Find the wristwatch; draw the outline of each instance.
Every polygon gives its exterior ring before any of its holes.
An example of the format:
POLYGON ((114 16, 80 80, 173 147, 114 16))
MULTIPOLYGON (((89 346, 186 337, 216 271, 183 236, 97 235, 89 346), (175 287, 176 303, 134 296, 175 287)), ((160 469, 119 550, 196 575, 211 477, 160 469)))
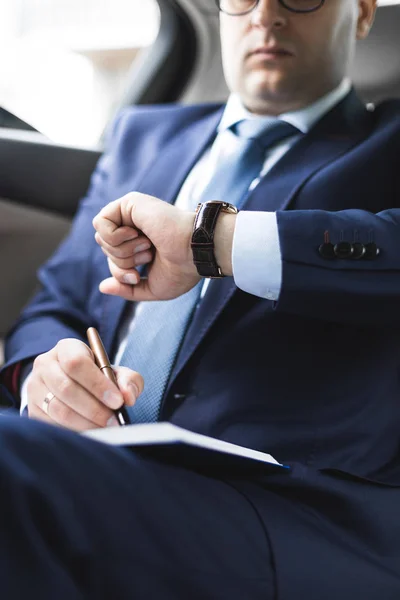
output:
POLYGON ((194 224, 191 241, 191 247, 193 255, 193 261, 200 276, 207 278, 215 279, 224 277, 222 272, 216 261, 214 251, 214 236, 217 219, 221 212, 236 214, 240 211, 233 205, 222 201, 206 201, 208 202, 198 204, 194 224))

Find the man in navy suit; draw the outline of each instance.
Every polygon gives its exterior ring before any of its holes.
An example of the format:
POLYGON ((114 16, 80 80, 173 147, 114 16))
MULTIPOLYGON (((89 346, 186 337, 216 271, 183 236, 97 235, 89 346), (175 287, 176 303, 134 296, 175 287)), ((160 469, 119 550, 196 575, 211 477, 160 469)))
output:
POLYGON ((147 107, 125 110, 114 126, 108 150, 100 162, 67 240, 39 273, 42 289, 23 313, 8 337, 2 381, 32 419, 5 418, 0 425, 1 528, 0 565, 2 591, 8 600, 34 592, 40 598, 278 598, 396 600, 400 597, 400 310, 400 172, 400 102, 389 101, 367 111, 346 79, 356 39, 366 38, 376 10, 376 0, 221 0, 221 34, 226 78, 232 93, 227 106, 147 107), (74 433, 115 422, 113 410, 125 403, 135 415, 162 352, 148 356, 149 375, 130 369, 130 343, 152 301, 159 301, 159 310, 189 293, 203 280, 196 306, 175 349, 157 419, 272 454, 291 467, 287 472, 262 476, 223 474, 211 477, 96 443, 74 433), (282 123, 292 131, 266 148, 259 171, 248 187, 240 213, 222 211, 212 223, 201 221, 202 229, 212 233, 205 255, 211 270, 217 265, 223 277, 211 282, 198 274, 191 247, 195 207, 238 145, 237 126, 242 123, 270 128, 282 123), (116 367, 119 390, 100 373, 87 346, 85 331, 96 325, 116 367), (147 278, 142 277, 141 265, 147 265, 147 278))

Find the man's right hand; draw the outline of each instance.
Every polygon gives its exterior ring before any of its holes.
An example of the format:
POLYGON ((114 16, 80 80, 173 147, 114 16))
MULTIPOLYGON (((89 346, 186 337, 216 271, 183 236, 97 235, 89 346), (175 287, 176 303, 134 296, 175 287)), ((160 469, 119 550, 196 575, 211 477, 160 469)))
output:
POLYGON ((92 350, 81 341, 74 339, 66 339, 61 341, 50 351, 37 357, 27 383, 29 417, 79 432, 118 424, 113 411, 124 405, 133 406, 144 387, 142 375, 122 366, 115 369, 119 389, 108 379, 95 364, 92 350), (44 400, 49 393, 54 394, 48 406, 48 415, 45 410, 44 400))

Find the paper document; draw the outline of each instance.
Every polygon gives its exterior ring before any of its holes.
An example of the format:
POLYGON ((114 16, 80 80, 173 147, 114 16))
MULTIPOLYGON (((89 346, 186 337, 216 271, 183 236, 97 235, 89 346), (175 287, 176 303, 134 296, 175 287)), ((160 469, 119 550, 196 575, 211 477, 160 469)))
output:
POLYGON ((87 437, 110 445, 134 447, 135 451, 142 451, 158 459, 164 460, 195 468, 200 467, 207 470, 215 468, 254 469, 261 470, 282 469, 286 470, 290 468, 276 461, 271 455, 190 431, 167 422, 156 423, 132 425, 93 430, 84 433, 87 437))

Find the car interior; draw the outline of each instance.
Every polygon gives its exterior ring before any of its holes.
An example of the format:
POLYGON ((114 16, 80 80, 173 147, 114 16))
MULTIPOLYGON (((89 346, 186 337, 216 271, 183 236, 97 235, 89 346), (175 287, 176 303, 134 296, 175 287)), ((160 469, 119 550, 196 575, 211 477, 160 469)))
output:
MULTIPOLYGON (((117 90, 104 130, 96 143, 85 147, 53 140, 33 124, 26 121, 7 107, 0 107, 0 269, 2 276, 0 299, 0 340, 4 336, 23 307, 35 291, 37 285, 36 272, 39 265, 49 257, 67 233, 80 199, 86 194, 91 174, 104 147, 109 125, 119 110, 130 105, 176 102, 186 104, 205 102, 224 102, 229 94, 223 77, 219 41, 219 20, 215 0, 158 0, 160 20, 159 31, 154 43, 134 58, 126 73, 122 88, 117 90)), ((387 1, 380 3, 375 25, 368 39, 358 45, 352 76, 354 84, 366 104, 373 104, 387 98, 400 97, 400 3, 387 1)))

